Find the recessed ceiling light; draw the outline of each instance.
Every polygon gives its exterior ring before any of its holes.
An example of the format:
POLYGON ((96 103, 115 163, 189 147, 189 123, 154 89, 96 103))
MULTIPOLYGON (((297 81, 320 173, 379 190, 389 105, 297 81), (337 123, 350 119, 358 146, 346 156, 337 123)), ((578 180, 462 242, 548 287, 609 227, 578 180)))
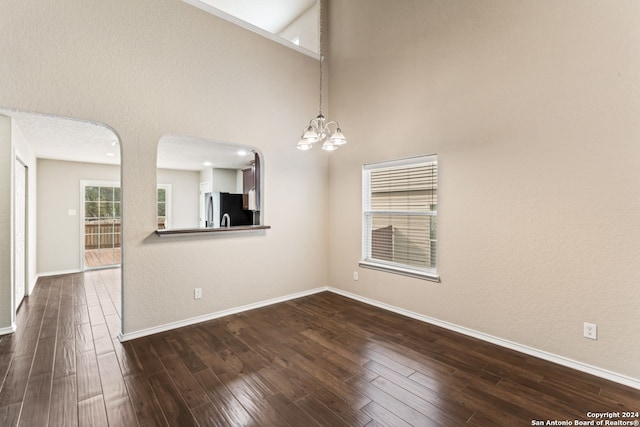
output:
POLYGON ((114 155, 116 154, 112 152, 108 152, 104 154, 107 156, 112 157, 116 156, 114 155))
POLYGON ((202 164, 205 166, 211 166, 212 164, 212 162, 208 161, 206 161, 202 164))
POLYGON ((247 151, 243 150, 239 150, 237 154, 241 156, 243 156, 247 155, 247 151))

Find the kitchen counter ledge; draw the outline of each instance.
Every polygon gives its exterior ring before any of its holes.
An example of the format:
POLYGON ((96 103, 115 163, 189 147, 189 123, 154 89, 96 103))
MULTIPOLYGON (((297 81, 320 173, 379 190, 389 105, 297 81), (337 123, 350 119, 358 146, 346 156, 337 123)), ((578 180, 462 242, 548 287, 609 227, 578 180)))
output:
POLYGON ((208 228, 192 228, 176 229, 156 230, 156 234, 160 236, 187 235, 194 234, 217 233, 227 233, 259 230, 270 229, 272 226, 264 225, 248 225, 246 226, 234 226, 230 227, 208 228))

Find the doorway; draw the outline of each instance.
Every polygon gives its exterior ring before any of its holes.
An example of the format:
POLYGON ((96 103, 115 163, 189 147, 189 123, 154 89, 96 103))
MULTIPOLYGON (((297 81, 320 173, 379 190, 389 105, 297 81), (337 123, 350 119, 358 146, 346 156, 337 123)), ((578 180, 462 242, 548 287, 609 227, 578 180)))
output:
POLYGON ((14 212, 14 301, 15 312, 17 311, 26 294, 26 278, 27 264, 26 249, 27 199, 26 195, 27 189, 27 167, 16 157, 15 162, 14 195, 15 199, 14 212))
POLYGON ((101 268, 116 267, 121 264, 121 193, 120 184, 116 182, 82 181, 83 210, 82 235, 83 270, 101 268))
MULTIPOLYGON (((1 144, 8 143, 9 150, 5 150, 8 166, 0 171, 8 184, 7 210, 0 213, 0 222, 9 226, 3 231, 11 241, 10 253, 0 256, 0 270, 11 270, 10 283, 0 301, 10 301, 11 325, 0 324, 0 335, 13 330, 13 325, 25 318, 16 315, 19 310, 29 312, 29 294, 37 289, 41 280, 80 270, 121 265, 120 202, 120 141, 115 131, 107 125, 76 119, 11 109, 0 106, 1 144), (84 216, 84 189, 80 186, 83 179, 115 181, 111 192, 98 190, 96 203, 99 214, 85 220, 94 228, 88 232, 100 241, 95 250, 98 262, 85 265, 84 248, 85 231, 84 216)), ((117 269, 95 271, 94 277, 109 277, 113 291, 109 290, 117 304, 117 312, 121 313, 122 289, 121 270, 117 269)))
POLYGON ((200 182, 199 199, 199 227, 202 228, 206 227, 206 220, 207 216, 206 209, 205 194, 206 194, 212 191, 212 184, 210 180, 206 182, 200 182))

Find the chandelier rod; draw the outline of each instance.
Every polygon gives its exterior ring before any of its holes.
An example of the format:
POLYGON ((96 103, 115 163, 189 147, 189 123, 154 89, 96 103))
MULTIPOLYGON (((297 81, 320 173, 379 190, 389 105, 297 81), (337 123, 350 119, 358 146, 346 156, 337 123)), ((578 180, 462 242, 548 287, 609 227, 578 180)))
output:
POLYGON ((327 121, 322 113, 323 101, 323 82, 324 78, 323 67, 324 62, 323 47, 323 20, 323 0, 316 0, 319 8, 318 14, 319 68, 319 113, 317 117, 309 121, 309 125, 304 129, 300 140, 296 147, 301 150, 310 150, 315 142, 322 142, 322 149, 326 151, 335 151, 338 147, 347 143, 347 139, 342 132, 337 121, 327 121), (336 127, 332 132, 330 125, 336 127))
POLYGON ((319 102, 319 114, 322 115, 322 105, 323 97, 322 99, 323 79, 323 27, 322 29, 323 21, 323 10, 322 0, 318 0, 319 8, 319 63, 320 71, 319 69, 320 77, 320 82, 319 87, 320 91, 319 102))

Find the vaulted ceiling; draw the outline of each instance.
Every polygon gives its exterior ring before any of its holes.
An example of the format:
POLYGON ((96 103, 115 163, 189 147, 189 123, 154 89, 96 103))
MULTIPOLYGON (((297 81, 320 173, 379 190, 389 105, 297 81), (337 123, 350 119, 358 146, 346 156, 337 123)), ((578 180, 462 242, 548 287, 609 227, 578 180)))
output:
POLYGON ((297 18, 315 4, 318 0, 198 0, 235 17, 277 35, 297 18))
MULTIPOLYGON (((120 149, 117 136, 108 128, 97 124, 71 119, 63 119, 45 115, 0 108, 0 114, 12 117, 39 158, 108 164, 120 164, 120 149)), ((239 151, 251 152, 252 146, 238 146, 197 138, 182 136, 165 136, 159 152, 158 167, 177 169, 192 170, 202 169, 203 161, 213 161, 213 167, 232 168, 244 167, 253 156, 238 156, 239 151), (216 144, 216 154, 208 154, 209 146, 216 144)), ((183 0, 190 4, 202 3, 220 10, 243 21, 277 35, 293 21, 317 3, 317 0, 183 0)))

